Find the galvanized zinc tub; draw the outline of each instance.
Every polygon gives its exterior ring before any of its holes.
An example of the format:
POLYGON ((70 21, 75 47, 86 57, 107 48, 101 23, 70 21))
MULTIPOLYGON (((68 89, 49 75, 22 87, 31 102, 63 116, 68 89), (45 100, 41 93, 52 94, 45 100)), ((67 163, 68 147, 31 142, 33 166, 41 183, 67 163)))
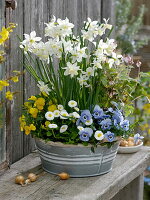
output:
POLYGON ((109 172, 112 168, 112 164, 117 152, 119 144, 118 142, 114 144, 111 148, 107 148, 106 146, 99 146, 95 148, 95 152, 94 154, 91 150, 91 146, 75 145, 67 145, 57 142, 45 142, 44 140, 37 138, 35 138, 36 145, 39 152, 43 168, 46 171, 53 174, 58 174, 62 172, 66 172, 67 173, 72 177, 82 177, 95 176, 103 174, 109 172))

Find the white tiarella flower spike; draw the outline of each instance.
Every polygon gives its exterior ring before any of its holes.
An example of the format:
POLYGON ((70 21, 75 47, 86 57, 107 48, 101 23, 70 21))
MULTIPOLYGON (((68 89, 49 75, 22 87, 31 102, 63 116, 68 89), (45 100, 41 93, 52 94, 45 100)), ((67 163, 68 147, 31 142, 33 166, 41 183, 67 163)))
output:
POLYGON ((77 102, 73 100, 71 100, 68 102, 68 106, 73 108, 74 107, 78 106, 77 105, 77 102))
POLYGON ((54 119, 54 115, 53 112, 48 111, 47 113, 46 111, 45 118, 48 120, 53 120, 54 119))
POLYGON ((65 132, 68 128, 68 125, 62 125, 60 129, 60 133, 61 133, 65 132))
POLYGON ((38 86, 41 92, 45 92, 46 94, 50 94, 48 93, 52 90, 49 89, 47 84, 46 84, 42 81, 38 81, 37 87, 38 86))

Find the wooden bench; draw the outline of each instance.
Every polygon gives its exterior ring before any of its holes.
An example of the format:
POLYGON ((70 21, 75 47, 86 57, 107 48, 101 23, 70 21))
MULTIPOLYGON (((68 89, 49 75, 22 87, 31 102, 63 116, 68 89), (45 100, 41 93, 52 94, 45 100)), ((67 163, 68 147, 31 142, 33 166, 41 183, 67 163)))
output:
POLYGON ((85 178, 71 178, 67 180, 60 180, 58 176, 49 174, 43 171, 40 163, 40 159, 37 153, 33 153, 25 157, 19 161, 13 164, 10 169, 5 172, 0 178, 0 199, 3 200, 61 200, 128 200, 143 200, 143 173, 145 169, 150 163, 150 147, 143 147, 139 152, 132 154, 118 154, 113 165, 112 171, 104 175, 99 176, 95 177, 85 178), (26 176, 29 172, 34 172, 40 175, 37 181, 32 183, 26 187, 22 187, 14 183, 15 177, 18 174, 22 174, 26 176))

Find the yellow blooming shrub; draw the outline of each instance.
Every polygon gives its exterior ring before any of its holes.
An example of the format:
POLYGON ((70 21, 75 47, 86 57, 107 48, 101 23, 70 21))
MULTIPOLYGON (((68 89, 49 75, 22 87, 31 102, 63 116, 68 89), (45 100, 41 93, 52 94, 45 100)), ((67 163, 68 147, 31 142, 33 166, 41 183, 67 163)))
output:
POLYGON ((6 99, 11 100, 13 99, 13 93, 9 91, 7 91, 5 97, 6 95, 6 99))
POLYGON ((0 80, 0 91, 2 91, 5 86, 9 86, 9 84, 7 80, 0 80))
MULTIPOLYGON (((16 26, 14 23, 10 23, 8 27, 6 28, 7 27, 2 27, 2 30, 0 32, 0 48, 2 48, 5 44, 6 40, 8 40, 10 35, 10 31, 11 33, 16 26)), ((11 85, 11 81, 14 82, 18 82, 19 80, 19 76, 23 74, 22 73, 18 71, 13 71, 14 75, 15 76, 11 76, 5 79, 0 80, 0 91, 3 91, 5 87, 9 86, 11 85)), ((13 100, 14 93, 15 94, 17 93, 15 92, 7 91, 5 95, 5 98, 8 100, 13 100)), ((5 61, 4 57, 5 53, 3 50, 0 50, 0 64, 4 62, 5 61)), ((3 100, 1 100, 0 103, 1 104, 5 101, 3 100)))

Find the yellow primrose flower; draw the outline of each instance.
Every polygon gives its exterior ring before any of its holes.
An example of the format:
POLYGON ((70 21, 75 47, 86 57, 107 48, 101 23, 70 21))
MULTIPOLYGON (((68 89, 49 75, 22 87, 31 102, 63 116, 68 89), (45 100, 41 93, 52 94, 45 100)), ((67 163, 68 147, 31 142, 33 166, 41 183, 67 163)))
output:
POLYGON ((36 129, 36 127, 32 124, 30 124, 30 130, 35 131, 36 129))
POLYGON ((39 110, 43 110, 43 108, 45 104, 45 99, 43 98, 39 98, 35 101, 35 105, 39 110))
POLYGON ((13 93, 9 91, 7 91, 5 95, 8 100, 12 100, 13 98, 13 93))
POLYGON ((47 126, 51 123, 48 121, 45 122, 46 127, 49 127, 47 126))
POLYGON ((30 107, 29 112, 32 116, 34 118, 36 118, 38 113, 38 109, 36 108, 31 108, 30 107))
POLYGON ((36 129, 36 127, 32 124, 29 125, 31 126, 26 126, 24 127, 25 133, 26 135, 30 134, 31 131, 35 131, 36 129))
POLYGON ((19 81, 18 76, 13 76, 15 77, 11 77, 11 80, 14 82, 18 82, 19 81))
POLYGON ((148 134, 150 134, 150 129, 148 129, 148 134))
POLYGON ((57 110, 57 106, 54 104, 53 104, 48 107, 48 111, 55 112, 53 111, 57 110))
POLYGON ((0 91, 2 91, 4 86, 9 86, 9 85, 8 81, 4 80, 0 80, 0 91))
POLYGON ((31 100, 36 101, 38 99, 34 96, 30 96, 32 97, 28 98, 28 100, 31 100))
POLYGON ((29 126, 25 126, 24 128, 26 136, 27 135, 29 135, 31 131, 29 126))

